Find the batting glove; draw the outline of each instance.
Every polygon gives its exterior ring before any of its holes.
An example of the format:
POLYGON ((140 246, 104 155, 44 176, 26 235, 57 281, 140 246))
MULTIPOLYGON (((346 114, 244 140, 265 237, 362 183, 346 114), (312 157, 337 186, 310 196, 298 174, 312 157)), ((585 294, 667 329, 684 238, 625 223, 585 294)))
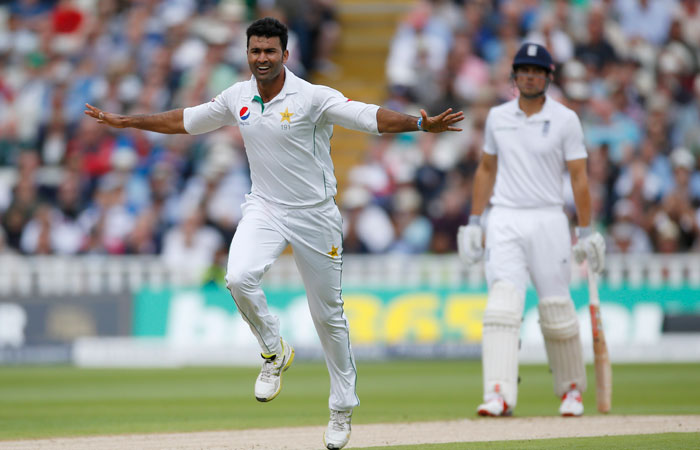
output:
POLYGON ((597 231, 593 232, 590 226, 588 227, 577 227, 576 230, 578 241, 573 247, 573 254, 576 262, 580 264, 587 259, 589 268, 596 273, 601 273, 605 265, 605 242, 603 236, 597 231))
POLYGON ((470 216, 469 224, 465 226, 460 226, 458 230, 457 240, 459 256, 463 263, 468 264, 474 264, 478 262, 482 259, 484 253, 483 242, 483 231, 480 223, 480 216, 470 216))

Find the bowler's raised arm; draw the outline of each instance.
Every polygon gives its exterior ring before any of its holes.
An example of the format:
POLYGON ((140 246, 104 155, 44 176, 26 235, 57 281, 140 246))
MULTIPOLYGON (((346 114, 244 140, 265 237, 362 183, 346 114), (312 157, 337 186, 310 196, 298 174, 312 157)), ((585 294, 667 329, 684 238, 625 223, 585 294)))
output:
POLYGON ((154 114, 134 115, 123 115, 105 112, 96 107, 86 103, 84 114, 97 119, 98 123, 105 124, 117 128, 134 128, 166 134, 187 134, 184 125, 182 108, 154 114))

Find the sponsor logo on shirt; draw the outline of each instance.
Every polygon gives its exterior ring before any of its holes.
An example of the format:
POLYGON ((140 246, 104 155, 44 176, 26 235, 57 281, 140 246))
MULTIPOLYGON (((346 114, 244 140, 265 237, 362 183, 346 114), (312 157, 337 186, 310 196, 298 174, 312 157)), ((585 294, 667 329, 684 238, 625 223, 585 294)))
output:
POLYGON ((249 118, 250 114, 250 111, 248 107, 245 106, 240 109, 239 114, 240 119, 244 121, 249 118))

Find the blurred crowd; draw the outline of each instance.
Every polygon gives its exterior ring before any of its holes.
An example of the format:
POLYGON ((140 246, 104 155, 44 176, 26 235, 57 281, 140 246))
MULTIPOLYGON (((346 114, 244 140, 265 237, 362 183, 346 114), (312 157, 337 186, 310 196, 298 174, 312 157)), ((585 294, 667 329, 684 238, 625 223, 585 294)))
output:
MULTIPOLYGON (((251 186, 242 140, 235 126, 201 136, 169 136, 129 129, 112 130, 83 115, 85 102, 114 113, 147 114, 206 102, 232 84, 250 77, 245 57, 245 27, 255 18, 270 15, 290 24, 290 69, 309 79, 314 72, 339 71, 330 60, 340 33, 335 0, 17 0, 0 2, 0 251, 28 254, 160 254, 170 265, 197 273, 224 256, 241 215, 240 205, 251 186)), ((607 237, 610 251, 632 253, 697 251, 700 246, 700 75, 700 0, 460 0, 416 1, 395 32, 386 66, 388 89, 385 107, 416 114, 421 106, 433 114, 450 107, 465 110, 464 132, 441 135, 414 133, 378 136, 367 150, 365 163, 351 169, 349 186, 340 193, 346 253, 454 253, 456 230, 469 216, 473 176, 480 157, 484 121, 489 108, 517 95, 510 78, 512 56, 524 40, 548 46, 558 66, 548 94, 575 110, 581 117, 589 151, 590 178, 597 224, 607 237)), ((566 207, 575 223, 572 193, 568 191, 566 207)))
POLYGON ((333 69, 328 58, 339 33, 333 0, 292 1, 194 0, 17 0, 0 2, 0 252, 27 254, 160 254, 168 264, 195 278, 214 262, 223 260, 241 214, 240 206, 250 189, 250 179, 242 141, 237 127, 228 127, 200 137, 163 135, 131 129, 117 130, 101 125, 83 114, 85 102, 114 113, 145 114, 205 103, 235 82, 250 78, 245 52, 247 25, 257 17, 273 16, 290 25, 288 66, 301 76, 333 69))
MULTIPOLYGON (((434 115, 449 107, 465 110, 464 132, 437 136, 424 133, 379 137, 368 152, 364 165, 352 169, 350 187, 343 193, 342 202, 348 212, 345 250, 363 252, 453 252, 457 228, 468 220, 474 175, 482 150, 484 124, 489 108, 518 96, 510 77, 513 55, 524 41, 546 45, 556 62, 555 80, 547 94, 577 112, 582 122, 589 156, 589 175, 596 227, 605 235, 610 253, 664 253, 698 251, 700 247, 700 125, 700 1, 696 0, 493 0, 425 0, 417 2, 396 29, 386 64, 386 74, 390 91, 386 106, 415 114, 421 106, 434 115)), ((564 195, 572 226, 576 224, 573 195, 567 180, 564 195)))

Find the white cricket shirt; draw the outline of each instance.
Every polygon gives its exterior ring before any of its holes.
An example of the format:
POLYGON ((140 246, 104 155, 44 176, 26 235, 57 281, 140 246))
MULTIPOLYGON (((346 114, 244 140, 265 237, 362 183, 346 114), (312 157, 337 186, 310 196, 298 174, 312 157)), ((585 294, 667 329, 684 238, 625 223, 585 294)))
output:
POLYGON ((485 125, 484 152, 497 156, 497 172, 493 195, 490 202, 494 205, 515 208, 533 208, 564 205, 563 178, 567 169, 566 162, 587 157, 582 128, 576 113, 548 96, 540 112, 529 117, 519 108, 517 98, 501 105, 491 108, 485 125))
POLYGON ((263 104, 257 89, 255 78, 235 84, 221 93, 210 102, 184 110, 184 127, 189 134, 201 134, 226 125, 239 125, 245 145, 251 173, 252 193, 269 201, 291 207, 302 207, 316 205, 335 195, 337 190, 333 164, 330 155, 330 141, 334 123, 346 128, 378 134, 377 117, 378 106, 349 100, 339 92, 329 87, 311 84, 299 78, 285 67, 286 76, 284 85, 279 94, 267 103, 263 104))

